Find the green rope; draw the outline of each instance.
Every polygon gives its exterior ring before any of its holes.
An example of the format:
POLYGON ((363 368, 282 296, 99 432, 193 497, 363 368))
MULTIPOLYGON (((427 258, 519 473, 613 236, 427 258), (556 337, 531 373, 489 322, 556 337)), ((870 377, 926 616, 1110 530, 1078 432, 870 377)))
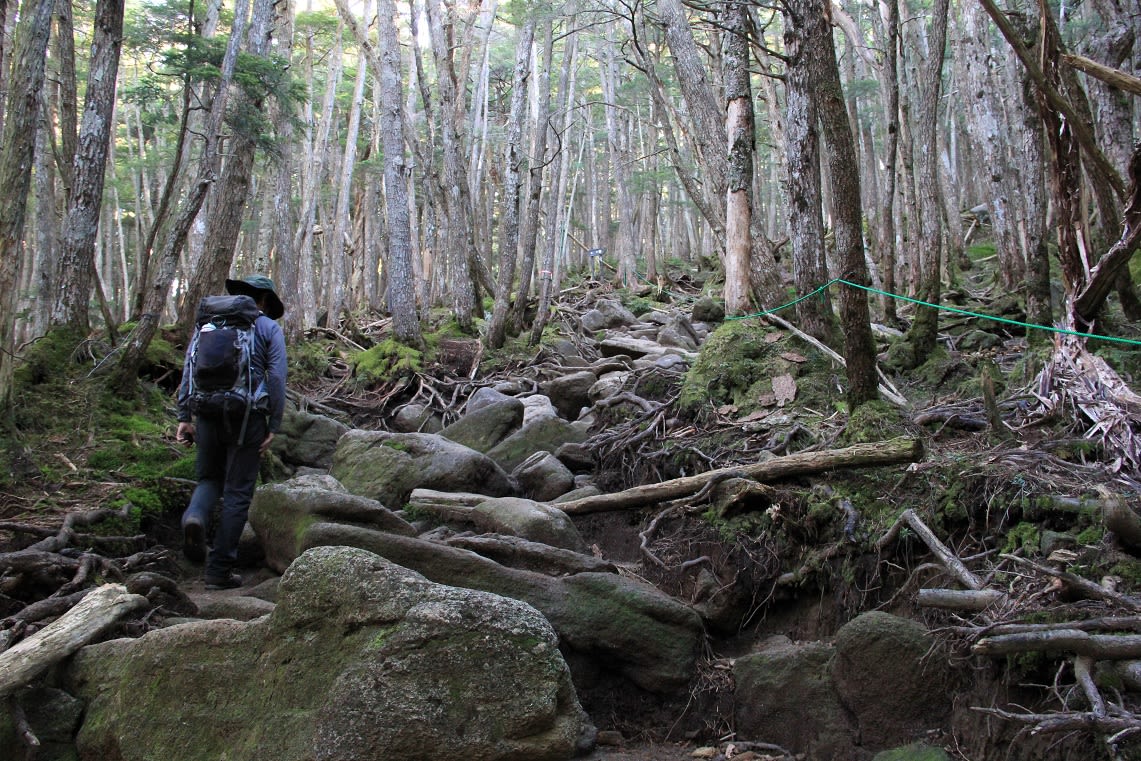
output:
POLYGON ((949 306, 935 304, 918 299, 888 292, 842 279, 836 278, 805 295, 778 307, 748 315, 725 318, 729 320, 741 320, 762 317, 796 305, 820 293, 837 283, 845 285, 879 295, 953 313, 1004 323, 1030 329, 1043 330, 1055 333, 1141 346, 1141 340, 1089 333, 1051 326, 1045 326, 971 311, 949 306))

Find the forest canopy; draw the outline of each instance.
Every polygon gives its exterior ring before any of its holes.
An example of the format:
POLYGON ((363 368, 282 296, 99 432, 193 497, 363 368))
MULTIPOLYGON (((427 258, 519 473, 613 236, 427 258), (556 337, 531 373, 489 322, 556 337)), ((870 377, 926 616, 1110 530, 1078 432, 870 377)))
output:
POLYGON ((265 272, 289 295, 284 325, 293 339, 317 324, 336 327, 385 313, 397 340, 415 347, 434 309, 497 348, 509 330, 539 339, 560 284, 592 267, 621 287, 665 287, 689 263, 710 264, 719 274, 709 288, 734 316, 779 307, 811 292, 788 313, 804 331, 844 352, 852 404, 876 397, 870 322, 909 328, 909 342, 892 359, 902 370, 922 363, 934 346, 938 310, 909 303, 936 305, 956 284, 973 242, 992 247, 1002 290, 1016 295, 1030 324, 1092 330, 1111 291, 1132 320, 1141 315, 1130 272, 1131 171, 1136 18, 1107 1, 1061 8, 1015 3, 785 2, 475 2, 366 0, 321 6, 252 0, 225 3, 0 0, 0 188, 0 398, 6 398, 18 347, 54 328, 110 334, 120 379, 130 378, 160 324, 188 334, 195 303, 233 273, 265 272))

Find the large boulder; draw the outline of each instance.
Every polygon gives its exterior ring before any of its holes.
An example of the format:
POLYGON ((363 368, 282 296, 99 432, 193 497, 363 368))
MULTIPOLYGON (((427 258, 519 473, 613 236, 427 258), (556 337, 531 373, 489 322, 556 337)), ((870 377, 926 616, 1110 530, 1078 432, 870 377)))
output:
POLYGON ((283 417, 279 433, 272 442, 272 450, 287 464, 297 466, 306 466, 327 469, 331 464, 336 445, 341 436, 349 430, 348 426, 331 418, 289 408, 283 417))
POLYGON ((305 526, 318 521, 346 522, 409 536, 416 535, 413 526, 375 500, 351 494, 333 477, 308 475, 297 477, 285 482, 263 486, 257 490, 250 506, 249 521, 260 540, 265 554, 265 563, 279 573, 283 573, 301 552, 299 541, 305 526))
POLYGON ((440 431, 441 436, 479 452, 485 453, 522 425, 524 416, 524 403, 516 398, 492 391, 498 398, 482 402, 474 406, 469 404, 467 413, 458 420, 440 431))
POLYGON ((396 409, 393 416, 391 425, 395 431, 409 433, 414 432, 429 433, 437 433, 444 427, 439 415, 426 405, 419 403, 410 403, 401 406, 396 409))
POLYGON ((558 376, 539 385, 542 394, 551 399, 560 416, 569 420, 576 420, 582 408, 590 405, 589 391, 598 379, 594 372, 586 369, 558 376))
POLYGON ((833 682, 840 700, 856 722, 860 744, 871 750, 883 750, 905 744, 933 729, 941 729, 940 721, 948 716, 952 707, 949 689, 950 674, 947 659, 930 656, 934 641, 924 627, 915 621, 878 611, 862 614, 840 628, 835 637, 836 654, 832 667, 833 682))
POLYGON ((581 322, 584 329, 593 332, 607 328, 615 328, 633 325, 637 322, 636 316, 618 301, 614 299, 599 299, 596 303, 594 308, 589 310, 582 315, 581 322))
POLYGON ((528 602, 543 614, 559 634, 560 647, 576 656, 571 670, 583 664, 623 676, 636 685, 656 694, 674 695, 690 683, 704 634, 700 619, 692 609, 650 585, 609 573, 581 573, 559 578, 504 566, 470 551, 428 541, 340 524, 320 523, 308 527, 302 541, 308 547, 345 545, 360 547, 420 573, 438 583, 477 589, 528 602))
POLYGON ((508 497, 488 500, 476 505, 471 512, 471 520, 484 531, 519 537, 551 546, 581 552, 586 552, 586 545, 581 535, 567 514, 557 508, 529 499, 508 497))
POLYGON ((402 509, 414 488, 427 488, 445 491, 471 491, 494 497, 514 495, 515 488, 506 472, 492 458, 438 435, 413 433, 398 434, 358 430, 351 430, 343 436, 334 455, 331 472, 351 493, 375 499, 391 509, 402 509))
POLYGON ((782 635, 765 640, 757 651, 737 658, 733 665, 736 728, 740 736, 763 738, 796 754, 806 754, 808 758, 837 759, 853 757, 853 741, 845 714, 832 686, 829 667, 833 652, 832 646, 823 642, 795 643, 782 635))
POLYGON ((75 658, 68 673, 70 690, 88 704, 77 742, 80 761, 149 761, 156 758, 184 761, 341 761, 471 759, 486 761, 570 759, 590 743, 592 731, 578 702, 552 628, 535 609, 517 601, 465 589, 443 587, 367 552, 345 547, 327 547, 304 553, 282 578, 278 608, 270 615, 252 622, 216 621, 189 623, 85 648, 75 658))
POLYGON ((709 323, 718 323, 725 319, 725 310, 723 305, 708 296, 703 296, 695 301, 692 310, 692 317, 694 321, 709 323))
POLYGON ((538 451, 556 452, 564 443, 583 443, 589 436, 589 425, 582 421, 570 422, 556 416, 542 415, 524 423, 523 427, 506 438, 486 453, 508 473, 513 470, 538 451))
POLYGON ((536 452, 512 471, 512 475, 523 495, 538 502, 548 502, 574 489, 574 475, 567 466, 550 452, 536 452))

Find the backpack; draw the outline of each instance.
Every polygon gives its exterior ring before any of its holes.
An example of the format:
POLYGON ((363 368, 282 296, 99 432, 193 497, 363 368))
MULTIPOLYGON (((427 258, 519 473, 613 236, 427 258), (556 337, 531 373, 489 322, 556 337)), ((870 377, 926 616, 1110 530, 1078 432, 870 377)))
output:
POLYGON ((254 323, 261 312, 249 295, 207 296, 199 304, 196 315, 196 330, 191 342, 189 396, 191 411, 198 415, 231 424, 241 422, 240 440, 244 438, 246 424, 255 396, 252 383, 251 362, 255 342, 254 323))

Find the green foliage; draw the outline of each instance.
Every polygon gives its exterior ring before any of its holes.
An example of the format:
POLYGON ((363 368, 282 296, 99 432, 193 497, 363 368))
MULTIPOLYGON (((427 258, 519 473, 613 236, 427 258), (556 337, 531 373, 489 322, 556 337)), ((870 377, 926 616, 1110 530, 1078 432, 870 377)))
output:
POLYGON ((772 518, 767 512, 746 512, 726 518, 721 516, 714 510, 708 510, 702 514, 702 518, 717 531, 722 541, 732 544, 743 537, 755 537, 769 531, 772 527, 772 518))
POLYGON ((1038 524, 1029 522, 1020 522, 1008 531, 1003 548, 1003 553, 1011 553, 1023 548, 1031 555, 1038 554, 1041 540, 1041 530, 1038 524))
POLYGON ((365 351, 358 353, 351 359, 357 384, 363 387, 371 386, 381 382, 389 381, 401 376, 406 376, 421 372, 422 352, 404 345, 390 338, 365 351))
POLYGON ((968 247, 966 252, 967 256, 973 263, 977 263, 983 260, 996 255, 997 251, 996 244, 992 241, 982 242, 973 244, 968 247))
POLYGON ((1111 567, 1108 572, 1111 575, 1119 577, 1127 585, 1129 589, 1134 590, 1141 588, 1141 560, 1133 558, 1128 558, 1118 562, 1111 567))
POLYGON ((877 442, 905 428, 907 420, 900 409, 881 399, 861 405, 850 414, 840 440, 844 445, 877 442))
POLYGON ((1099 523, 1094 523, 1081 530, 1076 536, 1076 542, 1082 546, 1089 546, 1099 544, 1105 536, 1105 528, 1103 524, 1099 523))
POLYGON ((630 293, 629 291, 620 291, 619 294, 621 301, 626 308, 636 316, 641 316, 654 310, 659 308, 659 304, 652 299, 630 293))
POLYGON ((337 354, 337 348, 328 341, 319 339, 301 341, 290 345, 287 355, 289 383, 304 386, 312 384, 326 375, 332 360, 337 354))

